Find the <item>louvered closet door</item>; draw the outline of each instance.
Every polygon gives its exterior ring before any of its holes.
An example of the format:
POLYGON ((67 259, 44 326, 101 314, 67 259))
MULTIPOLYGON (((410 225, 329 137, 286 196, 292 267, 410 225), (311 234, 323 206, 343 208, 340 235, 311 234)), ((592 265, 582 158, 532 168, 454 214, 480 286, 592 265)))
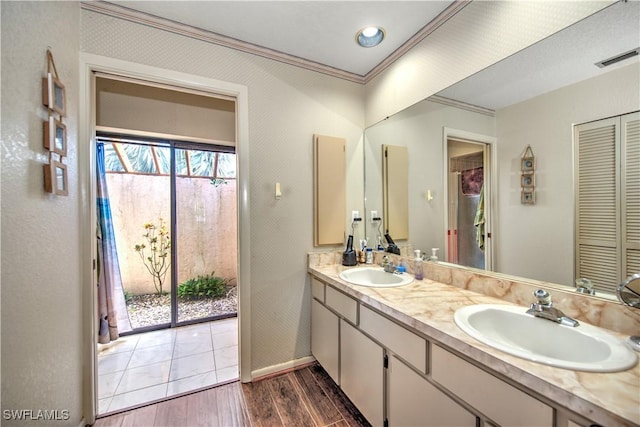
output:
POLYGON ((622 270, 625 277, 640 272, 640 113, 633 113, 621 117, 621 133, 622 149, 621 153, 624 160, 622 174, 622 255, 622 270))
POLYGON ((577 126, 575 130, 576 152, 576 171, 577 175, 576 186, 576 278, 589 278, 593 283, 596 290, 611 292, 620 281, 619 267, 621 258, 619 229, 620 216, 618 200, 619 190, 619 176, 617 169, 619 154, 617 148, 619 137, 619 118, 612 118, 577 126))

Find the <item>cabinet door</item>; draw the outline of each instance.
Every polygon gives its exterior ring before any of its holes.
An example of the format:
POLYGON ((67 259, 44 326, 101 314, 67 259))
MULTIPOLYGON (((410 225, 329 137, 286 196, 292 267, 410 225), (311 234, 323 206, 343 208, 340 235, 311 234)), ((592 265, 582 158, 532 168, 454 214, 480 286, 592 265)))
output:
POLYGON ((373 426, 382 426, 384 422, 383 406, 384 402, 383 392, 384 360, 383 348, 374 342, 343 320, 340 320, 340 343, 341 347, 340 356, 340 386, 349 398, 373 426))
POLYGON ((315 299, 312 302, 311 337, 311 346, 312 354, 334 381, 339 384, 338 368, 339 356, 339 318, 315 299))
POLYGON ((346 164, 345 139, 319 135, 314 135, 314 246, 333 244, 343 244, 345 237, 346 187, 346 164))
POLYGON ((388 420, 391 427, 397 426, 408 427, 414 426, 427 427, 460 427, 464 426, 475 427, 476 423, 476 417, 392 355, 389 359, 388 380, 388 420))

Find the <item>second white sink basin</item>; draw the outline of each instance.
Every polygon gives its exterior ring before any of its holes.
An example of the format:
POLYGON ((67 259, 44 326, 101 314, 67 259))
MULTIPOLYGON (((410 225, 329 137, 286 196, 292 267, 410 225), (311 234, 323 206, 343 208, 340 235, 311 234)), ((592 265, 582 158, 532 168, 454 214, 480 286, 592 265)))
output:
POLYGON ((465 332, 479 341, 510 354, 539 363, 567 369, 595 372, 613 372, 629 369, 637 364, 637 356, 623 341, 601 329, 594 326, 582 323, 576 327, 564 326, 545 319, 538 318, 526 313, 526 308, 513 306, 481 304, 464 307, 457 310, 454 315, 455 323, 465 332))
POLYGON ((413 277, 407 273, 399 274, 389 273, 378 267, 358 267, 345 270, 340 273, 339 277, 343 280, 355 285, 373 287, 394 287, 406 285, 413 281, 413 277))

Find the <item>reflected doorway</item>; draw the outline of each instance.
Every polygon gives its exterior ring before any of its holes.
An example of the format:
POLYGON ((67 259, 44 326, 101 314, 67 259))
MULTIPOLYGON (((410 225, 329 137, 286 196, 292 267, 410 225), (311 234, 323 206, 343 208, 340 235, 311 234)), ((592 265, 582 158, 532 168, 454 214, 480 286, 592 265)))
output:
POLYGON ((490 235, 488 231, 489 217, 489 205, 487 195, 489 184, 489 145, 485 143, 459 139, 449 138, 447 142, 447 212, 446 261, 457 264, 482 269, 488 269, 488 247, 490 235))

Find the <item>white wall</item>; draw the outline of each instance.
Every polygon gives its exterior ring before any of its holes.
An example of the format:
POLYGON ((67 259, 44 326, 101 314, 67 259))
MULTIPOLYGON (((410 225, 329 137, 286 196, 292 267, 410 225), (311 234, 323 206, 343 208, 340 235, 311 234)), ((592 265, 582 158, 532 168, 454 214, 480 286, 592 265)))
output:
MULTIPOLYGON (((69 420, 55 421, 56 425, 79 425, 82 416, 83 380, 82 330, 83 324, 81 300, 82 288, 80 265, 80 204, 77 149, 79 20, 80 11, 78 2, 1 2, 2 130, 2 307, 2 409, 69 410, 69 420), (69 183, 69 196, 54 196, 44 191, 42 164, 49 161, 42 142, 42 122, 46 115, 41 99, 41 79, 47 71, 46 50, 50 46, 60 79, 67 89, 67 117, 63 120, 67 127, 68 155, 63 162, 68 165, 69 183)), ((23 421, 13 421, 2 419, 2 426, 34 424, 23 421)))
POLYGON ((472 2, 410 50, 384 71, 367 83, 366 116, 366 125, 369 126, 418 102, 510 55, 611 4, 611 1, 547 2, 480 1, 472 2))
POLYGON ((254 371, 310 355, 310 296, 308 291, 306 253, 314 249, 312 235, 313 226, 312 137, 314 133, 343 137, 347 139, 348 187, 348 205, 362 209, 362 138, 364 86, 186 37, 88 11, 81 11, 81 51, 248 86, 249 112, 250 189, 251 253, 251 302, 252 370, 254 371), (282 184, 282 198, 276 202, 273 194, 275 181, 282 184))
MULTIPOLYGON (((430 249, 436 247, 441 249, 440 256, 444 260, 445 241, 444 160, 443 128, 449 128, 486 136, 495 136, 495 118, 489 116, 425 100, 365 130, 367 218, 372 210, 377 210, 382 216, 382 181, 381 144, 407 146, 409 154, 409 241, 413 247, 431 253, 430 249), (427 202, 426 191, 431 189, 433 200, 427 202)), ((367 236, 374 244, 378 228, 367 222, 367 236)))
POLYGON ((572 125, 640 110, 640 66, 637 61, 633 65, 619 66, 606 74, 572 85, 503 109, 496 112, 499 169, 498 196, 498 225, 494 236, 497 240, 497 271, 568 285, 573 285, 574 233, 573 159, 572 125), (520 204, 520 159, 528 143, 532 147, 536 160, 536 202, 533 206, 520 204))

